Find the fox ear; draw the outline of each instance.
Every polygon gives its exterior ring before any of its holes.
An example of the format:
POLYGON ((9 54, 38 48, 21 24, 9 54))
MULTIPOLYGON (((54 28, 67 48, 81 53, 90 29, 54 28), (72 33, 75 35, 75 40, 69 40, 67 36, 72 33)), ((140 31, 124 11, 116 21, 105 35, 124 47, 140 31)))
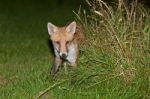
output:
POLYGON ((76 30, 76 22, 74 21, 68 25, 66 29, 67 32, 70 33, 74 34, 76 30))
POLYGON ((58 28, 56 26, 49 22, 47 25, 49 35, 51 35, 56 32, 57 32, 58 28))

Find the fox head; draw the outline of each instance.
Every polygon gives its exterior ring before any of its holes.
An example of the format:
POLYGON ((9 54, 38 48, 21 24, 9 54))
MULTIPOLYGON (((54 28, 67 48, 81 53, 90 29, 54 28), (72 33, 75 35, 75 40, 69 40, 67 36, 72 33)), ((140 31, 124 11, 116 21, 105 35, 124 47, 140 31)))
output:
POLYGON ((76 31, 76 23, 74 20, 73 22, 68 25, 69 26, 62 27, 58 27, 49 22, 47 26, 48 28, 48 32, 52 41, 54 48, 58 53, 60 57, 65 59, 67 57, 68 53, 68 47, 71 43, 74 37, 74 35, 76 31))

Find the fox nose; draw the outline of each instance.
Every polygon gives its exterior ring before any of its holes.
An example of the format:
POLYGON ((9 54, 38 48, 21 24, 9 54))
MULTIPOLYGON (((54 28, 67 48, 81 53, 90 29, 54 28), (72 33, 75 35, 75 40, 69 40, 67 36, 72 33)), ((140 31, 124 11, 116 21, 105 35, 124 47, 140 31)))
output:
POLYGON ((66 54, 62 54, 62 58, 64 59, 68 56, 66 54))
POLYGON ((60 57, 63 59, 66 59, 67 55, 67 53, 60 53, 60 57))

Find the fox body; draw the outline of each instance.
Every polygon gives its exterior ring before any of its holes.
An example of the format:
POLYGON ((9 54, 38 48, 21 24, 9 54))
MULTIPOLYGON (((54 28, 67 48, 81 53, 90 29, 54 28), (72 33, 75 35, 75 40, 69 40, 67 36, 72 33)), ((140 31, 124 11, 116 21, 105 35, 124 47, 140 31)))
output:
POLYGON ((48 32, 54 48, 55 56, 55 61, 53 67, 52 65, 51 73, 52 77, 53 75, 54 77, 57 72, 60 66, 64 61, 69 63, 72 67, 74 69, 76 69, 76 65, 78 54, 78 45, 83 38, 84 37, 81 31, 77 25, 75 21, 74 21, 67 26, 62 27, 58 27, 49 22, 47 26, 48 28, 48 32))

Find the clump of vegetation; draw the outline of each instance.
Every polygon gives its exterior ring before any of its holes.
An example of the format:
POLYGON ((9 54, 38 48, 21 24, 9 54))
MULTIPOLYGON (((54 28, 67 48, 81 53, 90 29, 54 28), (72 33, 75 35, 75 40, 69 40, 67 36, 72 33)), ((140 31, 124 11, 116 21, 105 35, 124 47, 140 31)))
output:
MULTIPOLYGON (((77 20, 83 24, 85 28, 86 42, 86 46, 80 51, 84 54, 81 58, 81 63, 83 62, 84 66, 87 66, 89 71, 92 75, 95 71, 97 78, 93 78, 90 80, 96 80, 95 84, 88 86, 89 88, 94 87, 94 88, 98 86, 98 84, 103 85, 102 82, 105 77, 104 82, 113 86, 111 92, 115 90, 115 86, 120 85, 117 82, 119 81, 124 86, 132 88, 130 90, 133 96, 133 92, 136 97, 147 97, 150 90, 149 84, 150 82, 149 78, 150 68, 150 13, 147 9, 143 7, 143 5, 136 0, 131 1, 128 3, 124 2, 124 0, 119 0, 109 4, 101 0, 85 0, 90 9, 90 14, 87 14, 85 10, 81 12, 81 8, 77 14, 76 12, 77 20), (107 73, 103 76, 101 76, 101 72, 102 74, 107 73), (97 80, 100 78, 101 80, 97 80)), ((120 93, 124 93, 123 91, 130 89, 125 89, 120 93)), ((121 92, 117 90, 114 92, 121 92)), ((104 87, 108 88, 109 85, 104 87)))

